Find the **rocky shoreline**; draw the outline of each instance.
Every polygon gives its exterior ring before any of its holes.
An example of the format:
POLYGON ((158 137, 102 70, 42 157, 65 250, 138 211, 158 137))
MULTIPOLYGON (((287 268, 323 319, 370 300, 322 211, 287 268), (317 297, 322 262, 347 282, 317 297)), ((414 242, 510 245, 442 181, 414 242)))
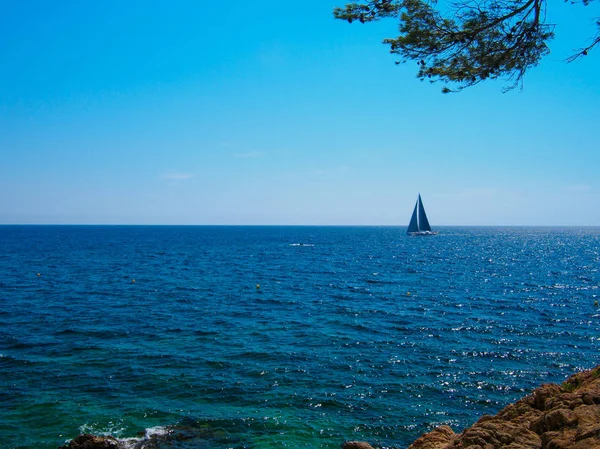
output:
MULTIPOLYGON (((412 443, 408 449, 593 449, 600 449, 600 366, 574 375, 560 385, 554 384, 546 384, 534 390, 532 394, 504 408, 496 416, 484 415, 474 424, 460 433, 455 433, 449 426, 441 426, 422 436, 412 443)), ((111 437, 101 437, 90 435, 81 435, 58 449, 123 449, 117 440, 111 437)), ((342 449, 374 449, 368 442, 349 441, 342 445, 342 449)))

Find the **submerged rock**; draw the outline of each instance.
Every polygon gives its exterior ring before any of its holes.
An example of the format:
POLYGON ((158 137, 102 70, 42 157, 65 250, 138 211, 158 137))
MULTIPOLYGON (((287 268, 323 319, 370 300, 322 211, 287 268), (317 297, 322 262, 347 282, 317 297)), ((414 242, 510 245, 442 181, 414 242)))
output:
POLYGON ((371 445, 365 442, 351 441, 347 441, 342 445, 342 449, 374 449, 371 445))
POLYGON ((116 439, 112 437, 95 436, 90 434, 83 434, 78 436, 67 444, 58 448, 61 449, 122 449, 122 447, 116 439))

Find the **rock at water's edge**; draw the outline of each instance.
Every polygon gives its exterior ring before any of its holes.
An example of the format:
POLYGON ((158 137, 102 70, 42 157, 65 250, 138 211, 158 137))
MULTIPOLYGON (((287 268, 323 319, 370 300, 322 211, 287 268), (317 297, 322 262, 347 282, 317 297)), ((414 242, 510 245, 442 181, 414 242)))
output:
POLYGON ((454 442, 457 436, 449 426, 445 425, 439 427, 417 439, 410 447, 413 449, 430 449, 440 447, 444 447, 454 442))
POLYGON ((374 449, 371 445, 365 442, 353 441, 347 441, 342 445, 342 449, 374 449))
POLYGON ((60 447, 57 449, 123 449, 115 438, 109 436, 105 437, 87 434, 83 434, 78 436, 67 444, 60 447))
POLYGON ((596 449, 600 449, 600 366, 572 376, 561 385, 551 384, 542 385, 530 395, 506 407, 494 416, 485 415, 472 426, 455 435, 449 427, 444 426, 424 435, 414 442, 408 449, 596 449))
MULTIPOLYGON (((532 394, 506 407, 494 416, 484 415, 472 426, 457 435, 449 426, 441 426, 415 440, 407 449, 592 449, 600 449, 600 366, 572 376, 561 385, 546 384, 534 390, 532 394)), ((367 448, 371 446, 349 446, 343 445, 343 449, 355 449, 367 448)))

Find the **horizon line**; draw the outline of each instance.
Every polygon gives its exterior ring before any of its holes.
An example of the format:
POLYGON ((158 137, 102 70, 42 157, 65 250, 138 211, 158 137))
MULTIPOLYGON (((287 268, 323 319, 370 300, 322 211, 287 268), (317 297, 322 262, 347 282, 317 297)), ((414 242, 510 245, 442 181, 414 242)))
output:
MULTIPOLYGON (((226 223, 216 224, 152 223, 0 223, 0 226, 116 226, 169 226, 192 227, 378 227, 401 228, 406 228, 408 225, 376 224, 228 224, 226 223)), ((467 227, 494 228, 511 227, 532 228, 536 227, 541 228, 600 228, 598 224, 594 225, 552 224, 467 224, 457 225, 452 224, 448 225, 437 225, 432 228, 446 228, 467 227)))

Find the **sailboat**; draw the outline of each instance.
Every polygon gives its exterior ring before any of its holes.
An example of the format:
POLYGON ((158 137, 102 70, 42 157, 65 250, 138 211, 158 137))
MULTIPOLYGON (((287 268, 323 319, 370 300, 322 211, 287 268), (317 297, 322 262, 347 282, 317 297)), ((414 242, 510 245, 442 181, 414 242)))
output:
POLYGON ((423 236, 436 235, 437 232, 432 231, 428 220, 425 211, 420 194, 419 193, 412 215, 407 231, 407 235, 416 236, 423 236))

